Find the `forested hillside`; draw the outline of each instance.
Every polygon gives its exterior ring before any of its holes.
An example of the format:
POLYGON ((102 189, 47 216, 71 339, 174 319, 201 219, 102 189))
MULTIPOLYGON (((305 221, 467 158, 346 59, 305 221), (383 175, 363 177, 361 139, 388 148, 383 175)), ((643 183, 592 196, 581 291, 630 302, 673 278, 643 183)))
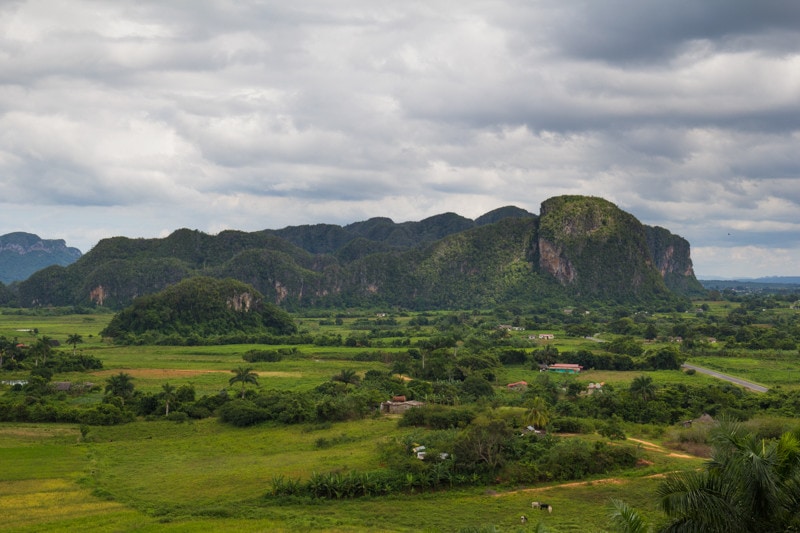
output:
POLYGON ((215 236, 184 228, 163 239, 133 239, 118 237, 105 240, 69 267, 52 266, 36 273, 16 288, 20 306, 55 305, 102 306, 117 309, 130 304, 136 297, 157 292, 183 279, 200 275, 215 278, 233 278, 251 285, 269 301, 287 308, 366 305, 399 306, 415 309, 471 307, 536 300, 590 301, 600 299, 661 305, 703 290, 692 271, 688 242, 665 229, 644 227, 636 218, 601 198, 565 196, 544 201, 540 217, 515 207, 504 207, 472 220, 448 212, 417 222, 396 223, 386 218, 375 218, 345 226, 322 224, 253 232, 225 231, 215 236))
POLYGON ((234 280, 221 280, 205 277, 194 277, 180 282, 158 293, 138 298, 131 306, 116 314, 101 334, 118 339, 140 334, 211 337, 211 336, 264 333, 279 335, 294 333, 296 329, 291 316, 271 303, 264 302, 263 296, 248 285, 234 280))

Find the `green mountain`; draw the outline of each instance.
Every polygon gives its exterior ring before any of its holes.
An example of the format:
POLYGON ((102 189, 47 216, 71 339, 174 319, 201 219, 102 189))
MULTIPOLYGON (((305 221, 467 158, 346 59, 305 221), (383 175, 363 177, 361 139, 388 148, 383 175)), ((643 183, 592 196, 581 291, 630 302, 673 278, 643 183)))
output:
POLYGON ((688 242, 664 229, 646 227, 632 216, 604 199, 579 196, 561 196, 543 202, 539 216, 515 207, 500 208, 473 221, 449 212, 417 222, 396 223, 386 218, 375 218, 345 226, 322 224, 252 232, 226 231, 214 236, 183 228, 162 239, 107 238, 69 267, 52 266, 38 272, 16 287, 21 305, 99 305, 118 309, 131 304, 135 298, 160 291, 184 279, 199 276, 235 279, 250 285, 267 300, 288 309, 313 306, 377 305, 416 308, 473 307, 556 298, 577 301, 606 300, 641 303, 672 300, 679 296, 703 291, 693 274, 688 242))
POLYGON ((0 283, 6 284, 26 279, 35 272, 51 265, 67 266, 81 257, 81 252, 77 248, 67 247, 64 240, 45 240, 34 234, 19 232, 15 232, 0 236, 0 283))

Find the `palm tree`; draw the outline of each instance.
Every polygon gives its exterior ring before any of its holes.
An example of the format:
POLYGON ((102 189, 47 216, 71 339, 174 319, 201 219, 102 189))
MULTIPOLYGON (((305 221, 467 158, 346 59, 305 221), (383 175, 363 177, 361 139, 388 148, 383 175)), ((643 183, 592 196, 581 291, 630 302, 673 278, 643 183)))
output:
POLYGON ((169 415, 170 406, 170 402, 175 400, 176 396, 176 388, 168 383, 165 383, 162 387, 162 391, 161 395, 165 402, 165 416, 169 415))
POLYGON ((659 503, 670 520, 663 530, 668 532, 689 531, 720 532, 730 533, 755 531, 768 533, 791 530, 800 524, 800 432, 786 433, 776 441, 766 441, 744 431, 739 424, 724 422, 712 434, 713 450, 712 458, 701 472, 686 472, 669 476, 658 488, 659 503))
POLYGON ((615 530, 621 533, 649 533, 653 530, 647 523, 638 511, 624 502, 613 498, 611 502, 612 509, 610 517, 614 526, 615 530))
POLYGON ((344 383, 345 385, 350 384, 356 385, 360 382, 360 378, 354 369, 342 369, 339 373, 335 375, 331 378, 332 380, 344 383))
POLYGON ((549 407, 543 398, 537 396, 530 402, 530 408, 526 416, 526 422, 536 428, 542 428, 546 427, 550 419, 550 414, 549 407))
POLYGON ((47 357, 52 353, 52 340, 50 337, 43 335, 36 343, 31 350, 35 358, 35 366, 39 367, 38 366, 39 362, 40 355, 42 359, 42 364, 45 365, 47 361, 47 357))
POLYGON ((69 334, 66 340, 67 344, 72 345, 73 349, 73 357, 76 352, 76 347, 78 343, 83 343, 83 339, 81 335, 76 333, 74 333, 70 335, 69 334))
POLYGON ((123 399, 129 398, 133 394, 134 386, 132 382, 132 378, 128 373, 120 372, 119 374, 111 376, 106 380, 105 392, 114 397, 119 397, 123 399))
POLYGON ((244 399, 245 393, 245 385, 249 383, 258 386, 258 374, 253 371, 251 367, 239 367, 231 371, 235 374, 228 382, 231 386, 240 381, 242 385, 241 398, 244 399))
POLYGON ((645 402, 655 397, 656 390, 656 386, 650 376, 641 375, 633 379, 629 388, 630 395, 640 397, 645 402))

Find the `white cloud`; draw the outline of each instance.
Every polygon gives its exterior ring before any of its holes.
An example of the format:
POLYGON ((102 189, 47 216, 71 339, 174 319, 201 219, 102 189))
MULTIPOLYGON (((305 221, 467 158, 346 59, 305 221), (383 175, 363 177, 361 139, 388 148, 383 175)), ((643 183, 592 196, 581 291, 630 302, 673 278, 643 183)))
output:
POLYGON ((798 244, 796 214, 800 200, 800 52, 800 10, 785 2, 755 9, 745 0, 690 1, 616 0, 605 2, 440 1, 385 4, 356 0, 336 3, 220 2, 205 0, 183 3, 146 1, 32 0, 0 4, 0 227, 63 238, 85 250, 103 236, 158 236, 183 226, 213 232, 228 228, 251 230, 314 222, 346 223, 375 216, 411 221, 450 210, 472 218, 509 203, 535 212, 546 197, 565 193, 604 196, 651 224, 659 224, 689 239, 695 251, 695 270, 701 274, 735 264, 754 275, 788 273, 798 244), (747 260, 747 250, 774 250, 753 263, 747 260))

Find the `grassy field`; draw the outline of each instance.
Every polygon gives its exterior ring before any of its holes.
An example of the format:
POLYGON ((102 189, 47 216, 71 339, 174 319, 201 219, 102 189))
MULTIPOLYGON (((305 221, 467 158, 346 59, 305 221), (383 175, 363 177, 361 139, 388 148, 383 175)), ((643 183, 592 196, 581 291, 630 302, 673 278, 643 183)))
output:
POLYGON ((645 445, 642 455, 654 464, 617 477, 568 484, 445 491, 358 500, 325 502, 307 500, 278 502, 265 498, 272 475, 307 476, 310 472, 374 468, 378 465, 376 441, 400 433, 393 419, 381 418, 340 424, 324 429, 288 427, 229 428, 212 419, 180 424, 165 422, 137 422, 121 426, 92 428, 83 440, 77 428, 69 425, 5 424, 0 427, 0 446, 4 464, 0 492, 0 511, 6 531, 64 531, 77 527, 85 531, 225 531, 234 529, 250 531, 453 531, 475 525, 493 525, 509 531, 520 528, 519 515, 528 514, 533 525, 539 518, 553 531, 599 531, 606 530, 609 498, 622 498, 651 514, 654 510, 650 496, 662 472, 699 464, 697 460, 670 455, 670 451, 645 445), (531 500, 547 501, 555 507, 552 515, 532 514, 531 500), (342 437, 341 444, 320 451, 315 445, 316 439, 342 437))
MULTIPOLYGON (((111 427, 90 427, 84 437, 77 425, 41 424, 0 424, 0 529, 7 531, 314 531, 348 532, 353 531, 455 531, 472 526, 496 526, 499 531, 532 531, 540 520, 553 532, 608 530, 609 499, 622 498, 650 516, 655 516, 653 493, 663 473, 699 466, 703 461, 664 449, 645 428, 630 427, 628 434, 654 443, 639 444, 644 465, 632 471, 580 483, 462 489, 343 501, 275 500, 266 497, 273 476, 306 477, 313 472, 373 470, 381 467, 376 443, 417 430, 398 428, 394 418, 382 417, 317 427, 264 425, 237 429, 210 418, 192 422, 142 421, 111 427), (546 501, 554 506, 552 515, 531 510, 531 500, 546 501), (317 445, 321 438, 338 444, 320 449, 317 445), (525 528, 519 522, 523 513, 531 519, 525 528)), ((110 314, 51 316, 11 314, 0 315, 0 334, 30 344, 37 339, 28 329, 65 343, 68 334, 79 333, 85 341, 77 348, 104 361, 103 371, 55 375, 53 380, 104 382, 109 375, 122 371, 132 375, 137 390, 156 392, 167 382, 173 385, 192 384, 200 397, 226 388, 235 366, 253 366, 259 373, 261 387, 303 391, 315 387, 343 369, 387 369, 382 363, 355 361, 356 348, 300 346, 300 353, 275 363, 246 364, 241 357, 252 345, 185 347, 159 346, 112 346, 98 335, 111 318, 110 314)), ((789 384, 798 377, 796 366, 786 362, 711 357, 692 359, 696 363, 767 384, 789 384)), ((579 381, 605 382, 623 388, 643 372, 586 371, 579 381)), ((713 378, 673 371, 648 372, 656 383, 713 383, 713 378)), ((501 369, 497 384, 534 379, 538 373, 525 365, 501 369)), ((565 339, 555 330, 560 351, 597 347, 586 339, 565 339)), ((303 319, 304 329, 346 333, 341 327, 319 326, 319 319, 303 319)), ((79 401, 100 402, 102 393, 95 393, 79 401)), ((7 373, 8 378, 23 377, 28 373, 7 373)))

